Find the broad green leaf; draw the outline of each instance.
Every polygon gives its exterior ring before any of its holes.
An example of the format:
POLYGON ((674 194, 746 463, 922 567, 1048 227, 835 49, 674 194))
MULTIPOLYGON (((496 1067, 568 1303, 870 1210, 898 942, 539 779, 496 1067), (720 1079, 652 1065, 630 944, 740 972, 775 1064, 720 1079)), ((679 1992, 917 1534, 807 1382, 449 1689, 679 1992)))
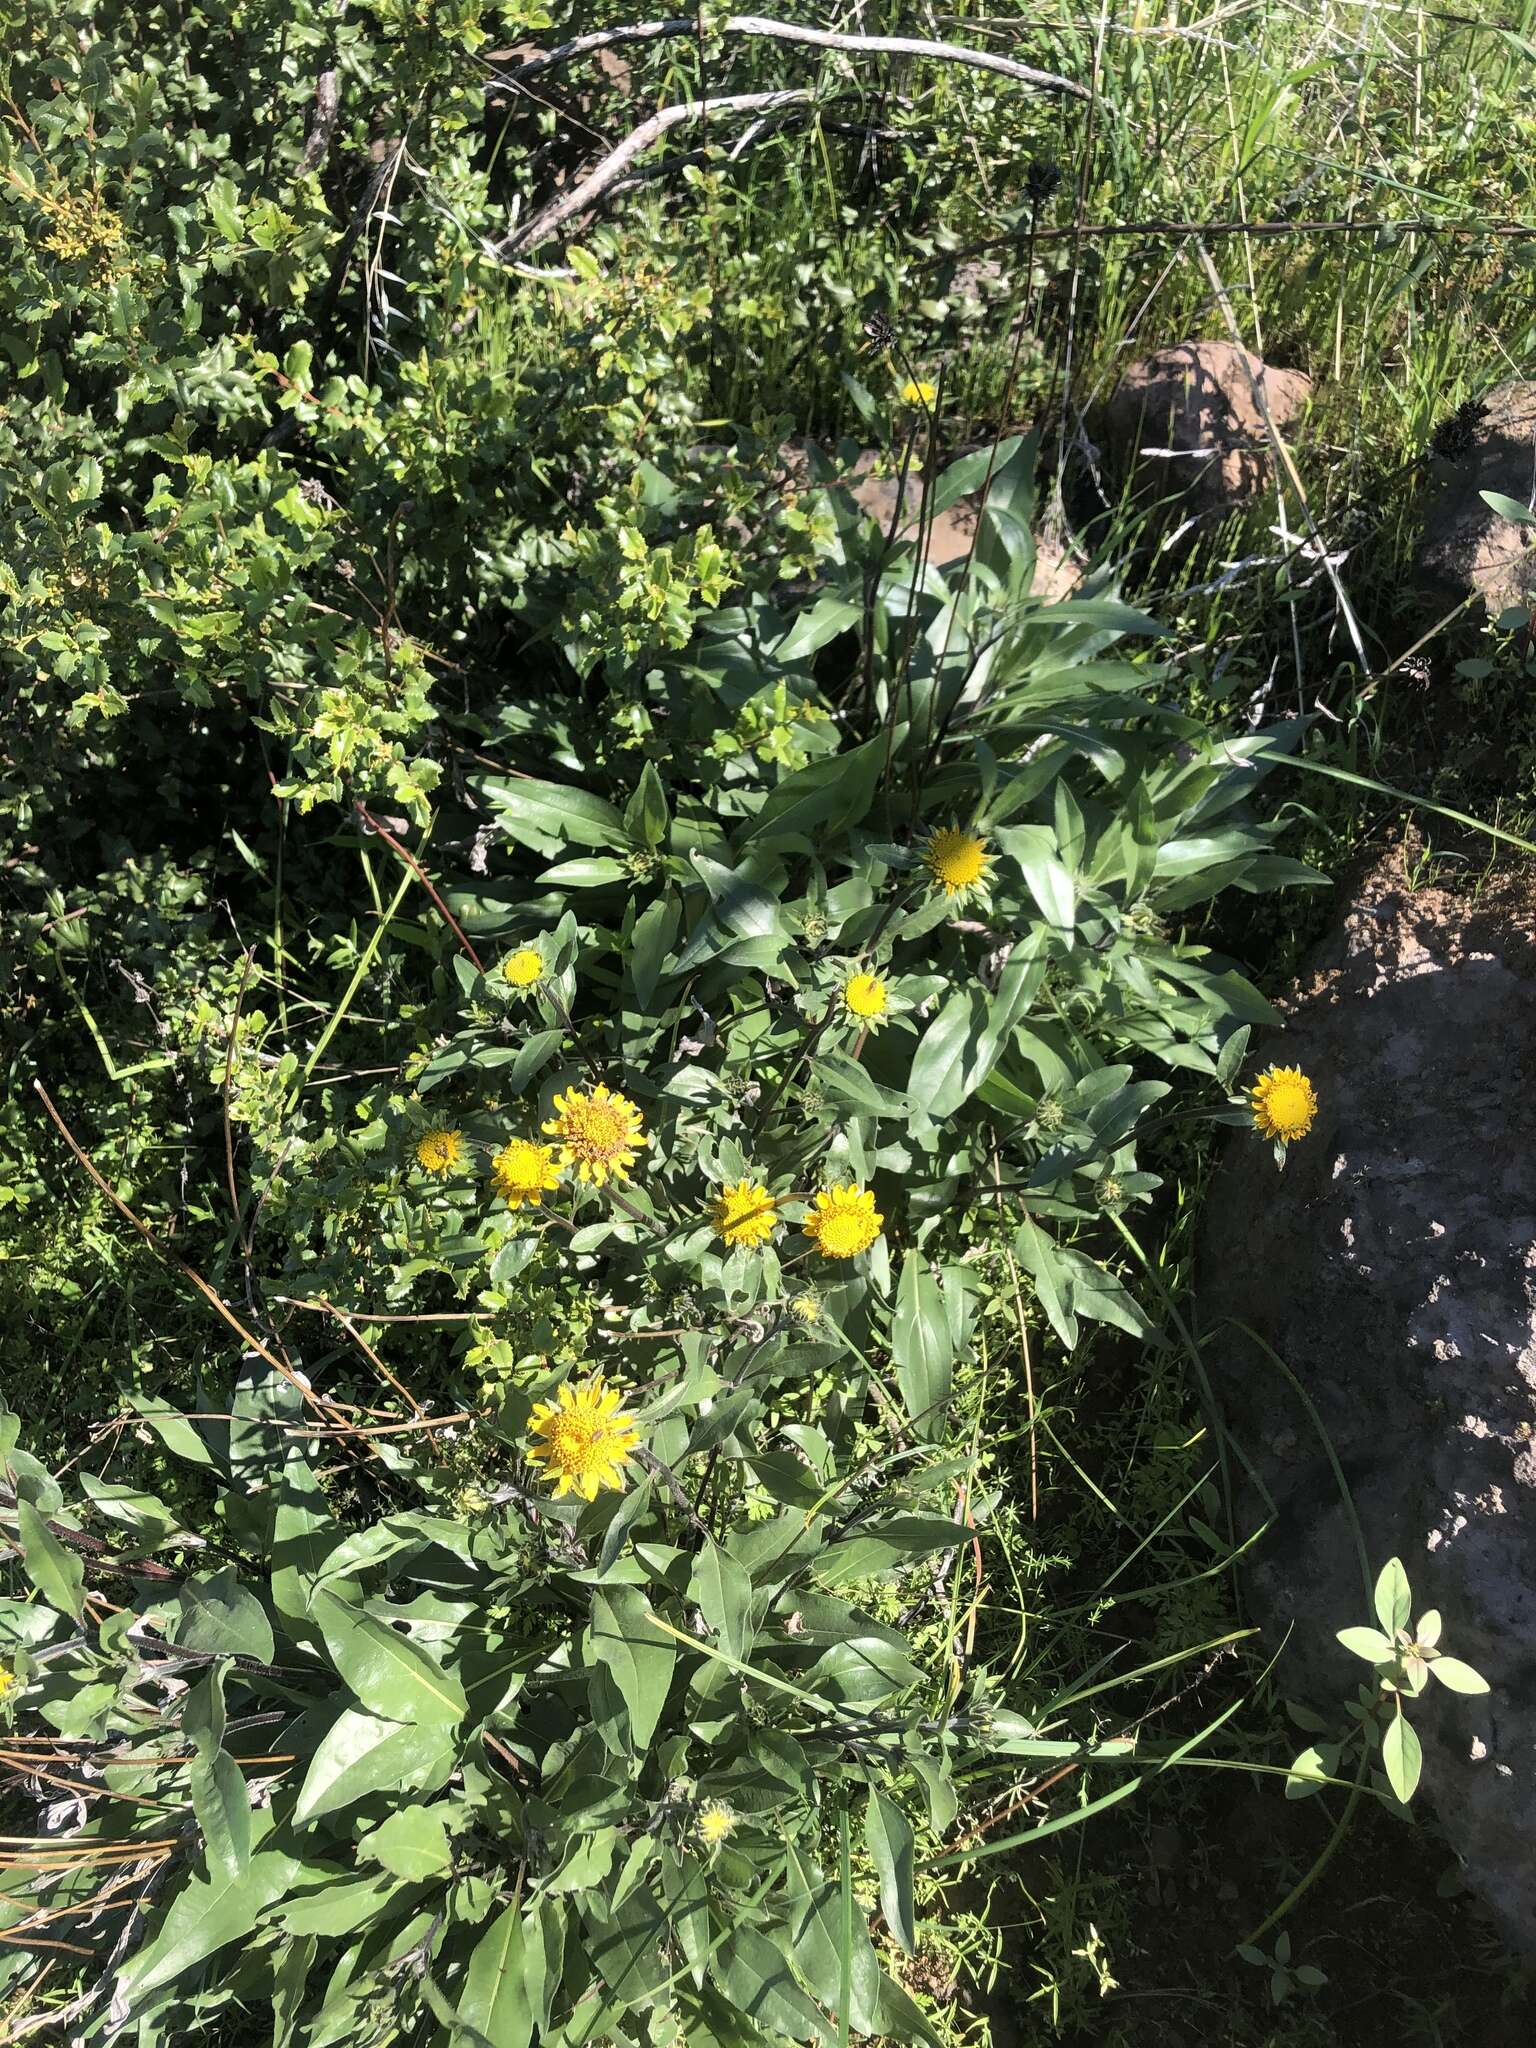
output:
POLYGON ((747 1661, 753 1639, 751 1623, 752 1580, 740 1563, 711 1539, 706 1542, 694 1562, 690 1583, 690 1595, 721 1647, 739 1661, 747 1661))
POLYGON ((589 1908, 588 1939, 590 1958, 606 1985, 610 1996, 625 2008, 652 1996, 668 1980, 675 1965, 669 1953, 670 1922, 664 1905, 647 1884, 634 1887, 611 1915, 595 1907, 589 1908))
POLYGON ((610 802, 583 789, 529 778, 505 780, 490 777, 481 779, 480 786, 510 837, 546 856, 554 854, 564 842, 600 849, 624 846, 627 838, 623 818, 610 802))
POLYGON ((78 1619, 84 1611, 84 1573, 82 1563, 53 1532, 31 1502, 22 1497, 17 1504, 17 1530, 27 1577, 54 1610, 78 1619))
POLYGON ((807 1673, 804 1682, 806 1689, 850 1705, 870 1705, 922 1683, 924 1675, 904 1651, 881 1636, 859 1631, 855 1623, 855 1633, 828 1648, 807 1673))
POLYGON ((820 2011, 799 1984, 784 1952, 764 1933, 747 1923, 736 1926, 711 1959, 710 1973, 733 2006, 757 2026, 792 2040, 824 2042, 828 2039, 826 2023, 820 2011))
POLYGON ((670 813, 663 784, 654 763, 647 760, 624 814, 624 825, 632 840, 638 846, 654 850, 664 844, 670 827, 670 813))
POLYGON ((1422 1750, 1417 1733, 1400 1710, 1384 1731, 1381 1746, 1383 1763, 1389 1783, 1398 1799, 1406 1806, 1411 1800, 1420 1780, 1422 1768, 1422 1750))
POLYGON ((1378 1665, 1391 1662, 1395 1655, 1395 1646, 1391 1639, 1378 1631, 1367 1627, 1352 1627, 1337 1632, 1337 1640, 1352 1653, 1378 1665))
POLYGON ((534 2027, 534 2015, 528 1995, 526 1961, 528 1941, 521 1905, 511 1905, 491 1923, 471 1954, 458 2007, 458 2018, 500 2048, 527 2048, 534 2027))
POLYGON ((781 936, 781 918, 778 902, 769 892, 743 874, 695 852, 691 861, 708 889, 716 917, 723 928, 737 939, 757 939, 781 936))
POLYGON ((1429 1662, 1428 1669, 1431 1675, 1450 1690, 1467 1695, 1479 1695, 1490 1691, 1489 1682, 1471 1666, 1453 1657, 1439 1656, 1429 1662))
POLYGON ((909 1954, 916 1952, 916 1936, 913 1896, 913 1832, 904 1814, 876 1787, 871 1788, 866 1809, 864 1838, 877 1875, 882 1909, 891 1931, 909 1954))
POLYGON ((294 1825, 301 1826, 327 1813, 343 1810, 370 1796, 407 1790, 433 1790, 446 1782, 457 1756, 450 1726, 444 1721, 404 1723, 348 1708, 326 1733, 308 1766, 294 1813, 294 1825))
POLYGON ((664 962, 676 939, 680 915, 677 903, 669 898, 660 898, 650 904, 635 921, 627 961, 627 970, 641 1010, 649 1009, 661 977, 664 962))
POLYGON ((375 1861, 400 1879, 416 1884, 447 1875, 452 1861, 447 1829, 441 1812, 436 1807, 406 1806, 396 1810, 358 1842, 358 1860, 375 1861))
POLYGON ((755 817, 735 834, 740 849, 754 842, 834 837, 862 818, 869 807, 884 762, 886 742, 884 735, 813 763, 783 779, 770 793, 755 817))
POLYGON ((178 1618, 174 1639, 179 1647, 208 1655, 243 1655, 270 1664, 275 1648, 272 1627, 258 1598, 239 1582, 234 1566, 227 1566, 213 1574, 188 1580, 176 1595, 178 1618))
POLYGON ((907 1085, 908 1096, 936 1122, 956 1112, 984 1077, 986 1068, 980 1044, 988 1019, 988 1003, 982 990, 971 988, 953 992, 927 1028, 916 1049, 907 1085))
POLYGON ((292 1857, 274 1850, 258 1850, 239 1879, 220 1867, 206 1877, 190 1876, 172 1895, 164 1917, 151 1941, 129 1958, 118 1977, 116 1996, 129 2012, 139 2009, 153 1991, 182 1979, 224 1946, 251 1933, 262 1913, 289 1889, 297 1865, 292 1857))
POLYGON ((910 1248, 903 1259, 891 1329, 891 1349, 903 1405, 919 1436, 934 1442, 942 1439, 945 1430, 955 1354, 942 1293, 923 1254, 910 1248))
POLYGON ((876 1576, 910 1560, 954 1547, 966 1538, 967 1531, 941 1516, 897 1516, 828 1545, 814 1563, 817 1582, 831 1587, 876 1576))
POLYGON ((241 1769, 223 1747, 225 1720, 223 1685, 226 1666, 214 1666, 188 1694, 182 1712, 182 1734, 194 1743, 196 1753, 187 1770, 195 1817, 203 1833, 209 1867, 222 1866, 232 1877, 239 1877, 250 1863, 252 1835, 250 1794, 241 1769))
POLYGON ((1018 864, 1040 912, 1050 925, 1063 932, 1072 932, 1076 922, 1077 892, 1074 880, 1059 857, 1055 834, 1044 825, 998 829, 998 843, 1018 864))
POLYGON ((390 1719, 451 1725, 461 1720, 468 1704, 458 1679, 438 1665, 414 1640, 323 1587, 313 1597, 312 1610, 338 1672, 363 1705, 390 1719))
POLYGON ((1406 1572, 1400 1560, 1394 1556, 1383 1568, 1375 1585, 1374 1607, 1382 1629, 1389 1637, 1408 1627, 1411 1611, 1411 1594, 1406 1572))
POLYGON ((594 1590, 590 1626, 590 1659, 610 1672, 627 1708, 633 1751, 638 1754, 648 1748, 664 1707, 677 1655, 674 1640, 649 1619, 649 1603, 637 1587, 607 1586, 594 1590))
MULTIPOLYGON (((784 1903, 788 1949, 798 1971, 817 1998, 834 2016, 838 2014, 843 1979, 841 1893, 839 1885, 828 1879, 816 1863, 791 1839, 786 1845, 786 1881, 784 1903)), ((850 1990, 848 2020, 853 2032, 867 2035, 879 2031, 879 1968, 867 1931, 862 1908, 853 1913, 847 1979, 850 1990)))

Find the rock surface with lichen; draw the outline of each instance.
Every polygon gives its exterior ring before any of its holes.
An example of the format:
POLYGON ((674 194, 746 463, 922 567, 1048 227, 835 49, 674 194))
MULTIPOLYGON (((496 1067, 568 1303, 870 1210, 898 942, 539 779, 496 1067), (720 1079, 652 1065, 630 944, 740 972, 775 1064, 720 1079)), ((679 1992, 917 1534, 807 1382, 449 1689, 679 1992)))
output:
POLYGON ((1351 1518, 1322 1436, 1325 1431, 1362 1526, 1372 1575, 1394 1553, 1406 1563, 1416 1615, 1433 1606, 1444 1613, 1444 1649, 1482 1671, 1493 1689, 1483 1698, 1431 1689, 1411 1710, 1425 1751, 1424 1791, 1468 1879, 1515 1948, 1536 1953, 1536 1090, 1536 905, 1524 897, 1478 901, 1405 885, 1398 856, 1370 874, 1288 1003, 1289 1030, 1267 1054, 1302 1068, 1315 1082, 1321 1105, 1310 1136, 1291 1146, 1283 1174, 1258 1136, 1234 1142, 1207 1205, 1199 1297, 1202 1352, 1233 1440, 1240 1533, 1275 1516, 1244 1568, 1252 1611, 1275 1649, 1292 1630, 1278 1673, 1283 1692, 1325 1713, 1340 1732, 1365 1668, 1335 1641, 1335 1630, 1372 1621, 1351 1518), (1277 1353, 1316 1413, 1265 1351, 1277 1353))

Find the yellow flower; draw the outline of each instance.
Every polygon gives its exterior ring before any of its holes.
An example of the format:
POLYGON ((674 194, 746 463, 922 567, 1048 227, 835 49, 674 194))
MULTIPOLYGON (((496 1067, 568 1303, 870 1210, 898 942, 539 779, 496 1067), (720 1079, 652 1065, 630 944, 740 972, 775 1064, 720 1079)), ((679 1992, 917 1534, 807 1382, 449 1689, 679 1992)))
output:
POLYGON ((601 1185, 610 1177, 627 1179, 638 1149, 651 1141, 641 1130, 641 1111, 625 1097, 601 1084, 589 1092, 573 1088, 554 1098, 555 1117, 543 1124, 544 1132, 560 1139, 560 1164, 575 1167, 581 1180, 601 1185))
POLYGON ((709 1800, 700 1808, 697 1824, 697 1834, 704 1846, 712 1852, 718 1849, 734 1831, 737 1817, 730 1805, 718 1800, 709 1800))
POLYGON ((728 1246, 756 1247, 766 1242, 771 1236, 776 1224, 775 1203, 767 1188, 746 1179, 735 1184, 723 1186, 711 1202, 710 1219, 716 1232, 728 1246))
POLYGON ((887 1015, 889 1006, 888 988, 883 978, 867 972, 856 972, 847 979, 842 989, 842 1002, 849 1015, 859 1020, 872 1029, 887 1015))
POLYGON ((574 1491, 593 1501, 601 1487, 623 1490, 627 1464, 638 1440, 638 1421, 623 1409, 621 1391, 606 1389, 601 1374, 577 1386, 563 1382, 554 1403, 536 1403, 531 1411, 528 1459, 554 1487, 556 1499, 574 1491))
POLYGON ((415 1156, 419 1165, 425 1172, 440 1177, 450 1174, 459 1164, 463 1153, 463 1137, 457 1129, 438 1127, 426 1132, 418 1141, 415 1148, 415 1156))
POLYGON ((937 387, 931 382, 909 379, 903 383, 899 394, 902 402, 931 407, 937 398, 937 387))
POLYGON ((922 857, 934 884, 952 898, 986 883, 988 868, 993 857, 987 850, 985 839, 965 830, 953 828, 936 829, 928 839, 922 857))
POLYGON ((849 1183, 818 1193, 813 1209, 801 1225, 805 1234, 812 1239, 823 1257, 837 1259, 852 1258, 867 1250, 880 1234, 885 1217, 875 1209, 873 1192, 849 1183))
POLYGON ((533 947, 523 947, 513 952, 503 963, 502 972, 505 979, 513 986, 519 989, 527 989, 536 985, 545 975, 545 965, 541 954, 533 947))
POLYGON ((0 1701, 3 1701, 6 1696, 18 1683, 14 1673, 0 1665, 0 1701))
POLYGON ((492 1179, 496 1190, 514 1212, 523 1205, 541 1206, 543 1194, 559 1186, 559 1174, 554 1165, 554 1148, 524 1139, 512 1139, 496 1154, 492 1166, 492 1179))
POLYGON ((1265 1137, 1287 1142, 1304 1137, 1311 1128, 1318 1106, 1316 1093, 1309 1078, 1299 1068, 1271 1067, 1259 1076, 1251 1092, 1251 1106, 1256 1128, 1265 1137))
POLYGON ((813 1326, 821 1319, 822 1311, 820 1299, 813 1293, 808 1292, 792 1298, 789 1304, 791 1314, 806 1328, 813 1326))

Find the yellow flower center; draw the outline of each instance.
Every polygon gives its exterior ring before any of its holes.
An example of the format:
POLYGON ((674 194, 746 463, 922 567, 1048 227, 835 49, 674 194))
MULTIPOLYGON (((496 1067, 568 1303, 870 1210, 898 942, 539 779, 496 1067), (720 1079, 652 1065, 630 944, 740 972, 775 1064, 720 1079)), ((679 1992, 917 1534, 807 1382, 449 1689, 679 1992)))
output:
POLYGON ((541 980, 545 971, 542 956, 534 948, 521 948, 509 956, 502 967, 505 979, 515 987, 526 988, 533 986, 541 980))
POLYGON ((728 1246, 755 1247, 771 1238, 776 1221, 774 1200, 766 1188, 749 1180, 743 1180, 737 1184, 724 1186, 712 1201, 710 1214, 713 1228, 728 1246))
POLYGON ((1312 1082, 1300 1069, 1275 1067, 1268 1070, 1259 1077, 1252 1090, 1251 1105, 1256 1127, 1264 1136, 1286 1142, 1301 1138, 1310 1130, 1319 1105, 1312 1082))
POLYGON ((865 1020, 877 1019, 885 1015, 888 1005, 887 985, 881 977, 861 971, 851 976, 844 986, 843 999, 846 1007, 851 1014, 865 1020))
POLYGON ((554 1099, 555 1117, 543 1125, 545 1132, 561 1140, 561 1164, 575 1166, 581 1180, 602 1184, 608 1177, 627 1178, 638 1148, 650 1141, 641 1131, 641 1111, 625 1097, 600 1084, 589 1093, 573 1089, 554 1099))
POLYGON ((422 1136, 415 1147, 415 1156, 423 1171, 439 1176, 448 1175, 458 1164, 463 1154, 463 1141, 461 1133, 454 1129, 441 1127, 429 1131, 422 1136))
POLYGON ((937 387, 932 383, 925 380, 914 380, 909 378, 902 385, 900 395, 903 402, 921 404, 925 406, 931 406, 937 397, 937 387))
POLYGON ((523 1205, 540 1206, 543 1194, 558 1186, 559 1176, 554 1164, 554 1148, 523 1139, 514 1139, 497 1153, 492 1166, 492 1179, 496 1190, 514 1211, 523 1205))
POLYGON ((880 1234, 885 1218, 875 1209, 873 1191, 859 1189, 854 1183, 835 1187, 818 1195, 814 1208, 804 1221, 803 1228, 824 1257, 837 1259, 854 1257, 868 1249, 880 1234))
POLYGON ((971 833, 953 827, 934 832, 924 851, 924 861, 935 883, 951 895, 973 886, 983 877, 989 861, 985 840, 971 833))
POLYGON ((639 1424, 623 1409, 621 1392, 607 1389, 601 1375, 579 1386, 563 1384, 554 1403, 536 1403, 531 1412, 531 1439, 526 1455, 555 1486, 556 1498, 575 1490, 591 1501, 602 1486, 621 1491, 628 1459, 637 1444, 639 1424))
POLYGON ((709 1801, 701 1808, 697 1826, 698 1836, 706 1847, 713 1850, 722 1845, 734 1831, 736 1819, 733 1809, 722 1801, 709 1801))

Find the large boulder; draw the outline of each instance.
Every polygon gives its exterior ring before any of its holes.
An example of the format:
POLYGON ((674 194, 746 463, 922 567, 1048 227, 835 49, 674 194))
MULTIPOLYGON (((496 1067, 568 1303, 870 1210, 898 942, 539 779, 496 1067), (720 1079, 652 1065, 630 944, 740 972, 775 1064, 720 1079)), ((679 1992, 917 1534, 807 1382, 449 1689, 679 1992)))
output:
POLYGON ((1293 421, 1311 397, 1311 380, 1301 371, 1275 368, 1228 341, 1198 340, 1177 344, 1131 364, 1120 378, 1103 411, 1102 435, 1111 466, 1136 492, 1182 501, 1190 512, 1223 513, 1259 496, 1273 481, 1273 460, 1269 435, 1254 390, 1258 383, 1277 431, 1293 421))
POLYGON ((1464 407, 1438 430, 1430 464, 1434 482, 1427 508, 1418 562, 1427 582, 1444 597, 1479 596, 1493 618, 1512 607, 1536 608, 1536 529, 1495 512, 1481 495, 1489 490, 1528 507, 1536 490, 1536 381, 1510 380, 1493 388, 1480 403, 1464 407))
MULTIPOLYGON (((1246 1568, 1253 1611, 1276 1645, 1293 1628, 1279 1671, 1282 1687, 1345 1724, 1342 1709, 1366 1670, 1333 1639, 1338 1628, 1370 1622, 1352 1527, 1320 1433, 1284 1374, 1235 1324, 1251 1325, 1306 1390, 1336 1453, 1363 1526, 1373 1574, 1394 1553, 1405 1561, 1417 1613, 1442 1610, 1445 1647, 1488 1677, 1491 1694, 1461 1698, 1433 1685, 1411 1711, 1425 1747, 1425 1790, 1469 1878, 1515 1949, 1536 1952, 1536 1085, 1536 911, 1527 899, 1480 903, 1404 884, 1395 859, 1370 875, 1289 1004, 1289 1030, 1269 1055, 1312 1076, 1321 1102, 1315 1126, 1278 1172, 1269 1146, 1256 1138, 1235 1142, 1208 1203, 1199 1298, 1202 1350, 1232 1434, 1273 1498, 1277 1520, 1246 1568)), ((1263 1519, 1262 1495, 1243 1480, 1245 1529, 1263 1519)))

